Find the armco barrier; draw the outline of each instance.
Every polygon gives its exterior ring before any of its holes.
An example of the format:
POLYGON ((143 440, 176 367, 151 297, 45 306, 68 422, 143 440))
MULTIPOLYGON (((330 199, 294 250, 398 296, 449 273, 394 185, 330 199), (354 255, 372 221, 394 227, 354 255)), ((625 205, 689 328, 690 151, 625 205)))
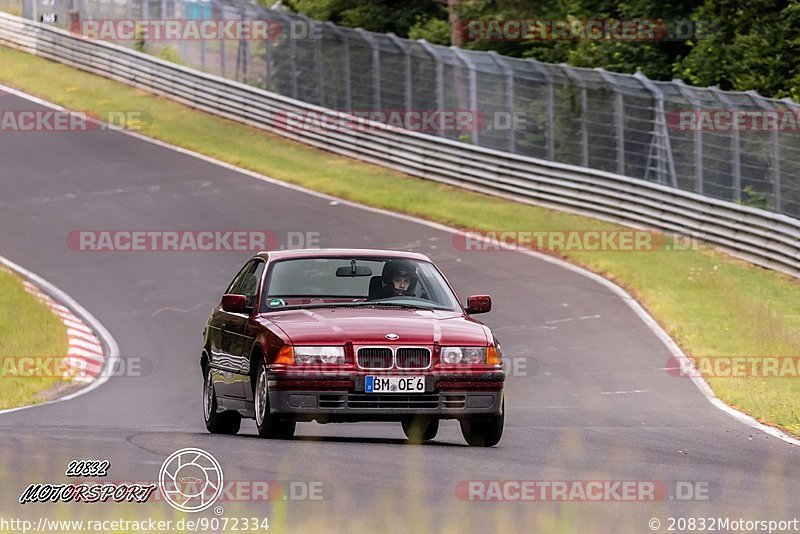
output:
POLYGON ((312 146, 407 173, 411 175, 526 203, 557 208, 630 225, 689 235, 725 249, 756 264, 800 276, 800 220, 789 217, 611 173, 535 159, 414 132, 392 129, 375 122, 368 132, 360 128, 328 130, 287 128, 284 112, 303 110, 323 113, 329 110, 236 82, 190 69, 126 48, 104 42, 87 40, 60 29, 0 12, 0 44, 28 52, 168 97, 198 109, 267 130, 312 146))

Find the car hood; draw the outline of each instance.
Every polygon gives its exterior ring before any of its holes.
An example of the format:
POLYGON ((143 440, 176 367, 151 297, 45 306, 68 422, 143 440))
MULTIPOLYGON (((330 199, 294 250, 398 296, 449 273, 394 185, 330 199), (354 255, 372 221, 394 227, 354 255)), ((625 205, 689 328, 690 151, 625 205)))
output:
POLYGON ((265 314, 264 318, 274 323, 287 334, 293 345, 314 344, 330 344, 341 345, 349 341, 357 345, 371 344, 432 345, 435 341, 442 345, 478 346, 487 344, 487 335, 482 324, 458 312, 393 308, 318 308, 290 310, 265 314), (387 339, 386 334, 395 334, 399 337, 394 341, 387 339))

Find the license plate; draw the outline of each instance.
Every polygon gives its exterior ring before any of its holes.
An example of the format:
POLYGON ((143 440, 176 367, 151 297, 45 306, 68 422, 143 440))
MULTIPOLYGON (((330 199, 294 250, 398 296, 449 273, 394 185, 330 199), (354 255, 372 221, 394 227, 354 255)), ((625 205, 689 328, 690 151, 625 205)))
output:
POLYGON ((425 376, 381 376, 369 375, 365 377, 365 393, 421 393, 425 392, 425 376))

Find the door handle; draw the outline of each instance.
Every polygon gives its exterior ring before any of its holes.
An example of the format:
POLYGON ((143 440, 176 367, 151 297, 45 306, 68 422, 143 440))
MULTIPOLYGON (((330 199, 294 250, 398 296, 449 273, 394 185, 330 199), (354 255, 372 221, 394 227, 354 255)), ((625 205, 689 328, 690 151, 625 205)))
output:
POLYGON ((227 327, 227 323, 222 323, 221 326, 222 329, 226 329, 227 327))

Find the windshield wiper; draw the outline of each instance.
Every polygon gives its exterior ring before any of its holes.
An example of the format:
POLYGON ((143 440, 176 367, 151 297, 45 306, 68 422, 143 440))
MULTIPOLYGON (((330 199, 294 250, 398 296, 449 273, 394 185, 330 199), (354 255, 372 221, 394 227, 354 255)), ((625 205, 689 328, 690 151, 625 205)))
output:
POLYGON ((306 304, 286 305, 272 308, 270 306, 268 312, 298 309, 319 308, 356 307, 392 307, 412 309, 451 311, 449 308, 438 306, 430 306, 418 304, 387 301, 375 300, 371 301, 344 302, 332 303, 312 303, 306 304))
POLYGON ((376 301, 368 301, 357 304, 365 305, 369 305, 379 307, 383 306, 388 307, 397 307, 413 309, 434 310, 442 310, 451 311, 444 307, 438 306, 430 306, 418 304, 408 303, 395 302, 391 301, 382 301, 378 300, 376 301))
POLYGON ((273 311, 280 311, 296 309, 319 308, 345 307, 357 304, 362 304, 359 302, 355 303, 345 302, 340 302, 338 303, 312 303, 306 304, 286 305, 275 307, 268 307, 270 312, 273 311))

